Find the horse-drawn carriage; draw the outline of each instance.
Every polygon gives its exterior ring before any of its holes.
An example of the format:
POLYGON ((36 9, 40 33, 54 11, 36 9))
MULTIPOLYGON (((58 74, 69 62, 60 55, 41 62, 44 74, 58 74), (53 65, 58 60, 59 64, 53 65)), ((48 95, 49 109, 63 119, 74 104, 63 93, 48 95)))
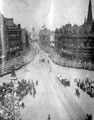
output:
POLYGON ((58 73, 57 78, 64 86, 70 86, 70 81, 68 79, 64 78, 59 74, 58 73))
POLYGON ((86 90, 87 94, 91 97, 94 97, 94 86, 90 85, 92 86, 88 87, 87 92, 86 90))
POLYGON ((23 99, 23 97, 27 95, 29 90, 28 85, 28 84, 23 82, 23 81, 17 83, 19 84, 15 90, 17 95, 18 96, 23 99))

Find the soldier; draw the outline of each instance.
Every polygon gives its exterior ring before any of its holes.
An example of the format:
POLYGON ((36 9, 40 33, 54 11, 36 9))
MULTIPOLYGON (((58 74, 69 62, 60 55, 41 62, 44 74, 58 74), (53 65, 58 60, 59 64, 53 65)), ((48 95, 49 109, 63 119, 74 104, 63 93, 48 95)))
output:
POLYGON ((28 83, 29 91, 30 91, 30 95, 32 95, 32 85, 29 79, 28 83))
POLYGON ((35 87, 33 87, 33 97, 35 97, 36 91, 35 87))

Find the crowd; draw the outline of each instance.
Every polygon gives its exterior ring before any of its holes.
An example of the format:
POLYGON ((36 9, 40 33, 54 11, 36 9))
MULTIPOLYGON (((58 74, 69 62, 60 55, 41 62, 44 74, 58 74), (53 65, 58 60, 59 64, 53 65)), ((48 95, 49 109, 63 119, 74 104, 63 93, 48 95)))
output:
MULTIPOLYGON (((35 85, 33 81, 32 79, 32 81, 28 80, 28 81, 24 79, 20 80, 22 81, 18 81, 18 86, 16 92, 18 97, 19 95, 22 100, 23 98, 23 97, 27 95, 29 92, 31 96, 32 94, 34 98, 35 97, 36 91, 35 85)), ((36 81, 36 87, 38 85, 38 81, 36 81)))
POLYGON ((3 119, 8 120, 16 120, 14 119, 20 120, 20 108, 22 105, 22 108, 24 103, 21 102, 20 98, 15 95, 14 86, 13 82, 11 81, 8 83, 4 83, 4 81, 1 87, 0 85, 0 118, 3 120, 3 119))
POLYGON ((53 55, 49 55, 49 56, 53 62, 59 65, 66 67, 70 67, 74 68, 83 69, 94 70, 94 64, 93 64, 90 62, 85 62, 87 61, 84 62, 72 60, 65 58, 61 57, 55 53, 51 54, 53 55))
POLYGON ((31 60, 33 60, 36 54, 35 49, 32 46, 31 51, 28 51, 26 53, 24 53, 24 55, 19 56, 12 59, 11 60, 5 61, 5 63, 3 67, 2 64, 0 64, 0 76, 4 75, 11 72, 11 68, 13 65, 15 66, 15 69, 18 69, 21 68, 23 66, 29 63, 31 60), (32 51, 32 52, 31 52, 32 51))
POLYGON ((17 118, 17 120, 20 120, 20 107, 24 108, 25 106, 25 105, 22 101, 23 97, 24 98, 29 92, 31 96, 32 94, 34 98, 35 97, 36 91, 35 85, 37 86, 38 84, 38 79, 35 84, 34 82, 32 79, 32 81, 28 80, 28 81, 24 79, 20 80, 22 81, 17 81, 16 85, 17 84, 15 88, 15 83, 11 80, 11 81, 7 83, 3 82, 1 86, 0 87, 0 118, 8 120, 16 120, 16 116, 17 118))
POLYGON ((80 80, 79 78, 78 82, 76 78, 75 81, 78 87, 88 94, 92 97, 94 97, 94 81, 90 80, 88 77, 84 80, 80 80))
POLYGON ((17 57, 13 59, 5 62, 4 66, 3 68, 1 63, 0 67, 0 71, 1 75, 3 70, 3 73, 7 74, 5 73, 10 72, 11 72, 11 68, 14 64, 15 68, 16 69, 20 67, 24 64, 24 62, 22 58, 23 57, 17 57))
POLYGON ((87 114, 85 120, 93 120, 93 116, 91 114, 87 114))

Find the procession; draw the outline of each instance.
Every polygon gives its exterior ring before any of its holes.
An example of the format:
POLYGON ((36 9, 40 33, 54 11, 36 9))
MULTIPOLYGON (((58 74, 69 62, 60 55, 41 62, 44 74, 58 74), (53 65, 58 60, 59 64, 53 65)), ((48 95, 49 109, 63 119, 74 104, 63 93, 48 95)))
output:
POLYGON ((44 0, 8 0, 0 0, 0 120, 94 120, 94 11, 94 1, 92 0, 44 0))
POLYGON ((32 81, 23 79, 19 81, 20 80, 14 79, 16 78, 16 74, 13 66, 12 68, 11 77, 12 75, 10 82, 7 83, 3 82, 1 86, 0 84, 0 120, 14 120, 18 119, 16 120, 21 120, 20 115, 20 108, 22 107, 24 110, 25 106, 24 102, 22 102, 23 98, 26 97, 27 94, 29 94, 33 96, 33 98, 35 97, 36 93, 36 88, 35 88, 38 84, 38 79, 34 85, 33 79, 32 81))
MULTIPOLYGON (((41 54, 45 54, 44 52, 42 53, 36 57, 35 61, 28 65, 23 67, 22 70, 20 70, 16 71, 14 66, 12 66, 11 70, 11 74, 9 74, 9 79, 11 79, 7 82, 2 82, 2 85, 0 85, 0 102, 2 107, 0 107, 1 110, 0 115, 3 119, 10 117, 10 120, 15 116, 17 116, 17 120, 19 115, 19 120, 21 119, 20 114, 21 111, 23 111, 28 108, 27 105, 27 101, 29 96, 30 96, 31 104, 33 104, 33 103, 32 102, 36 101, 37 97, 40 96, 41 96, 42 92, 44 92, 46 88, 47 87, 47 91, 49 90, 50 86, 50 84, 54 84, 53 85, 58 83, 57 87, 59 88, 55 89, 56 94, 58 95, 58 93, 57 89, 64 89, 61 94, 67 94, 65 95, 69 94, 67 90, 65 93, 64 92, 64 91, 71 88, 73 84, 74 82, 75 87, 71 93, 72 97, 73 96, 76 96, 76 98, 81 99, 82 94, 82 90, 86 92, 90 90, 92 84, 93 87, 93 80, 90 78, 89 77, 85 78, 84 82, 83 81, 80 77, 77 80, 77 76, 74 80, 73 78, 71 79, 68 78, 69 75, 66 73, 67 74, 66 78, 63 72, 61 73, 60 71, 63 70, 62 68, 58 71, 58 69, 57 68, 57 73, 54 73, 55 68, 53 67, 56 67, 48 57, 41 54), (10 109, 9 107, 6 113, 7 106, 6 108, 6 95, 10 101, 11 101, 10 97, 11 95, 15 102, 11 102, 10 103, 11 106, 14 106, 14 110, 10 107, 10 109), (12 114, 12 112, 11 113, 10 112, 11 108, 14 112, 16 108, 17 109, 17 113, 14 113, 17 115, 12 114), (23 74, 22 71, 23 69, 23 72, 26 71, 26 78, 23 74), (20 78, 18 77, 18 73, 19 71, 22 77, 20 78), (40 85, 44 84, 44 86, 40 86, 40 85), (38 68, 38 67, 40 67, 39 71, 38 68), (42 76, 41 74, 40 72, 42 72, 42 76), (52 79, 51 77, 50 75, 52 75, 52 79), (73 95, 73 91, 75 94, 73 95), (47 84, 47 86, 46 87, 45 85, 47 84), (35 70, 35 71, 33 70, 34 68, 35 70), (84 87, 83 84, 83 82, 84 83, 84 87), (30 74, 33 73, 32 75, 30 74), (31 66, 31 70, 30 68, 31 66), (35 75, 36 77, 34 77, 35 75), (47 82, 46 80, 47 78, 47 82), (24 101, 25 99, 25 103, 24 101), (43 57, 44 56, 46 57, 43 57), (42 57, 44 58, 41 58, 42 57), (36 75, 37 73, 37 76, 36 75), (73 83, 72 82, 73 80, 73 83), (51 82, 53 83, 50 83, 51 82), (5 117, 6 116, 8 117, 5 117)), ((86 112, 83 116, 85 120, 88 120, 92 118, 92 114, 91 114, 88 112, 86 112)), ((47 120, 49 120, 53 119, 54 116, 52 112, 47 112, 47 117, 46 115, 47 120)), ((45 98, 49 93, 44 93, 45 96, 42 95, 42 99, 46 99, 45 98)), ((33 105, 35 105, 39 104, 39 106, 41 105, 40 102, 33 105)), ((22 120, 24 120, 27 118, 22 118, 22 120)), ((92 96, 93 94, 93 88, 92 90, 92 96)), ((93 100, 93 96, 88 99, 92 98, 93 100)), ((47 100, 49 103, 48 99, 47 97, 47 100)), ((7 77, 8 76, 4 77, 7 78, 7 77)), ((64 99, 66 98, 61 99, 64 100, 64 99)), ((71 77, 71 72, 70 75, 71 77)), ((56 111, 58 110, 57 108, 56 111)), ((68 98, 67 99, 68 101, 68 98)), ((44 105, 45 107, 45 104, 44 105)), ((45 111, 46 113, 46 110, 45 111)), ((57 113, 58 115, 58 112, 57 113)))

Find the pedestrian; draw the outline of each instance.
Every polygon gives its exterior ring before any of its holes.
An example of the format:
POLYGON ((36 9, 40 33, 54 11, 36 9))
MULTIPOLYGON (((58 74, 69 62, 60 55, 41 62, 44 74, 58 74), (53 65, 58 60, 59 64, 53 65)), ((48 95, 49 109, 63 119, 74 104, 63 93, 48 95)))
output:
POLYGON ((30 94, 31 96, 32 94, 32 86, 30 80, 28 82, 28 87, 30 94))
POLYGON ((33 97, 35 97, 36 91, 35 87, 33 87, 33 97))
POLYGON ((50 68, 50 73, 51 71, 51 66, 50 68))
POLYGON ((30 95, 32 95, 32 85, 33 84, 29 83, 29 87, 30 95))
POLYGON ((50 114, 48 114, 48 120, 51 120, 50 114))
POLYGON ((22 101, 22 108, 25 108, 25 105, 22 101))
POLYGON ((38 84, 38 79, 36 82, 36 87, 38 84))
POLYGON ((48 59, 48 63, 49 65, 49 61, 48 59))

